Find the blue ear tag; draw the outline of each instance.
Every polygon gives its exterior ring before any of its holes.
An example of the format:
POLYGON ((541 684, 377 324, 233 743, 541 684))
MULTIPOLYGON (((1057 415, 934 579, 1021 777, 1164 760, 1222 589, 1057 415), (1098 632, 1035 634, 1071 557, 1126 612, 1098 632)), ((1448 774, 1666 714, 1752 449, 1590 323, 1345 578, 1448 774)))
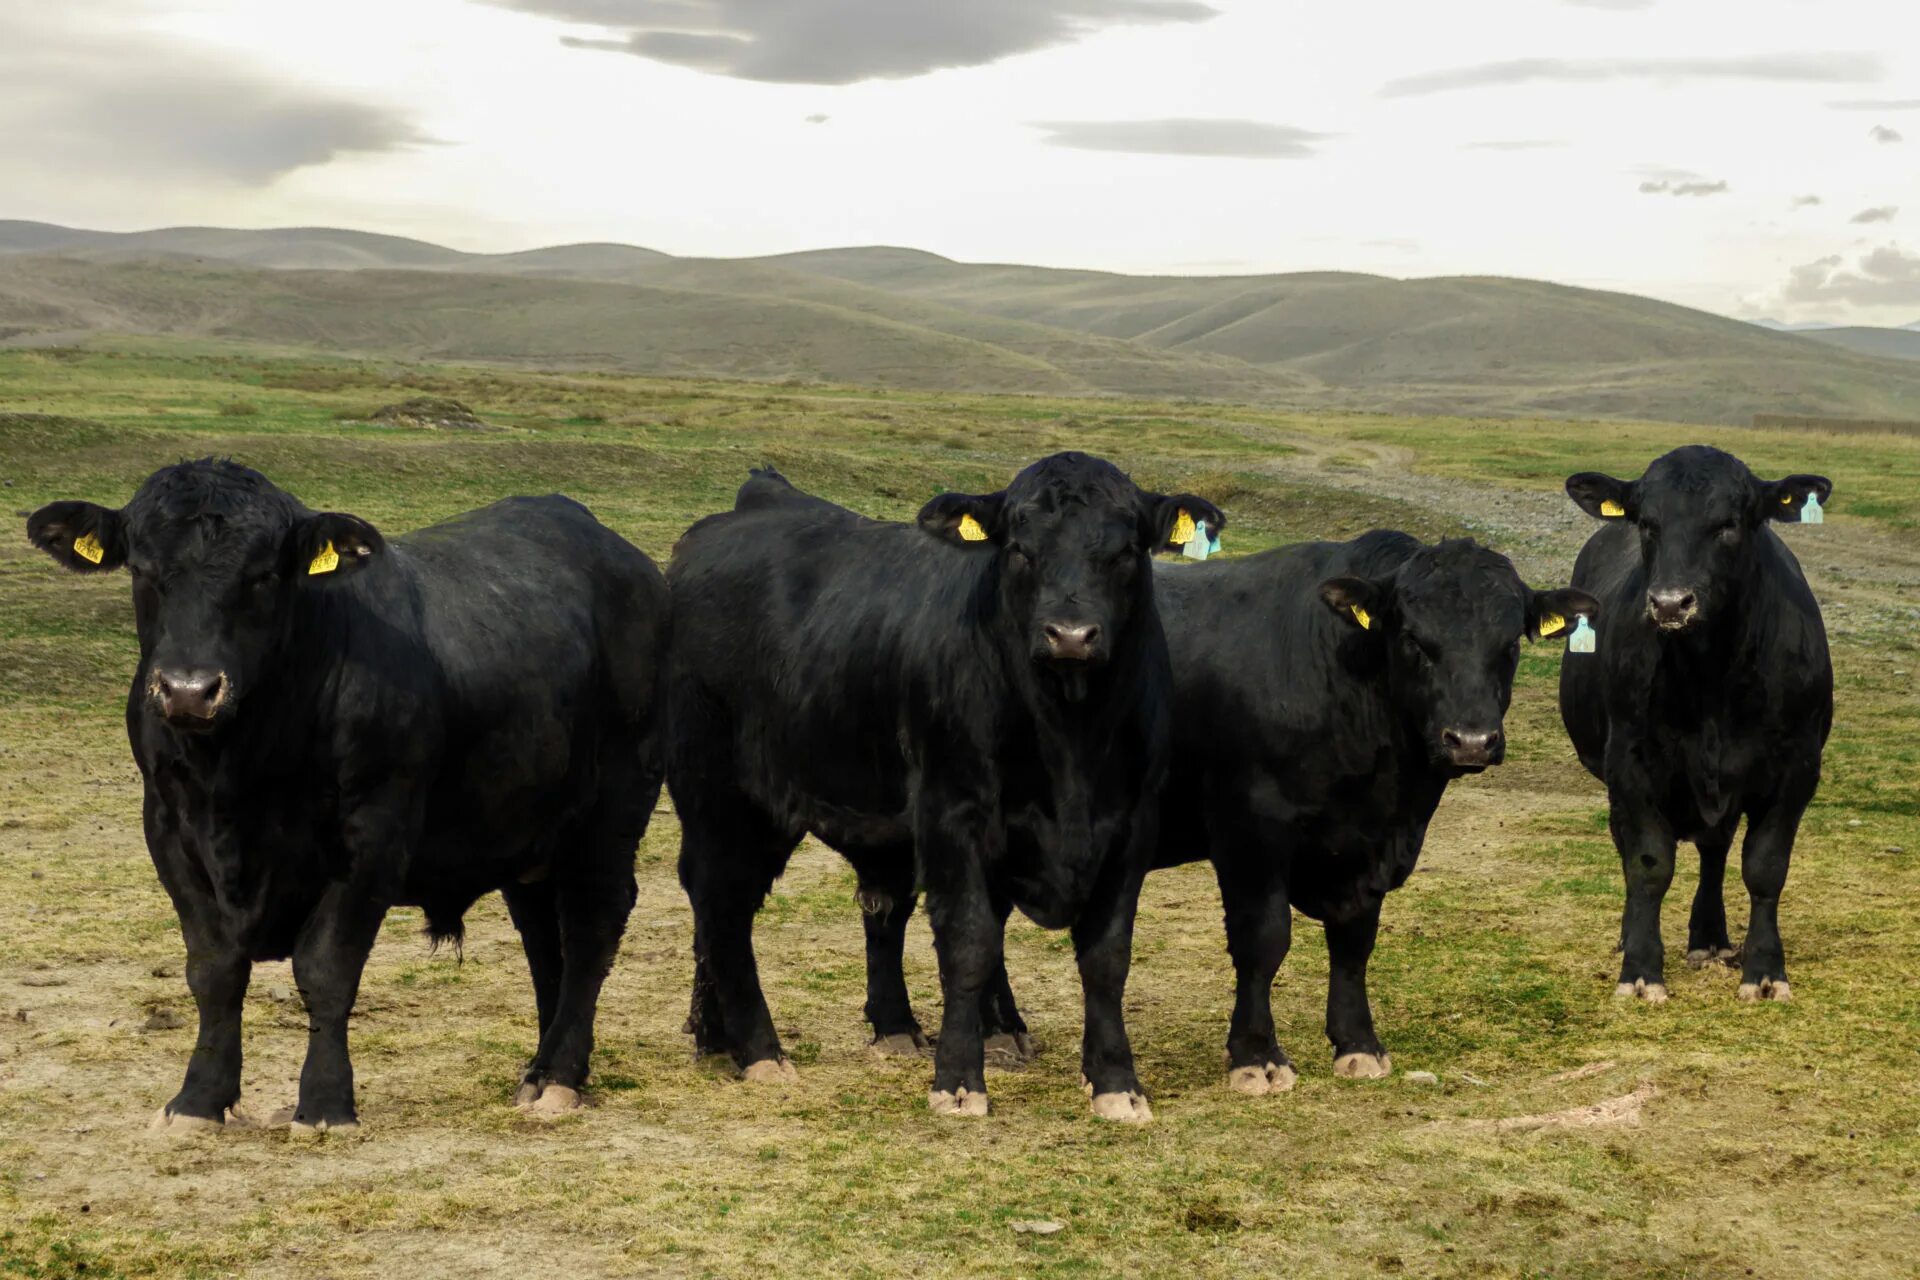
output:
POLYGON ((1568 652, 1590 654, 1596 651, 1596 634, 1590 626, 1586 615, 1576 615, 1576 625, 1568 641, 1568 652))
POLYGON ((1204 561, 1212 552, 1218 549, 1218 541, 1210 536, 1207 524, 1203 521, 1195 521, 1195 533, 1184 545, 1182 549, 1183 557, 1204 561))
POLYGON ((1217 534, 1210 535, 1209 554, 1216 554, 1220 552, 1221 548, 1220 538, 1217 534))
POLYGON ((1806 498, 1800 514, 1800 523, 1807 524, 1824 524, 1824 511, 1816 493, 1809 493, 1806 498))

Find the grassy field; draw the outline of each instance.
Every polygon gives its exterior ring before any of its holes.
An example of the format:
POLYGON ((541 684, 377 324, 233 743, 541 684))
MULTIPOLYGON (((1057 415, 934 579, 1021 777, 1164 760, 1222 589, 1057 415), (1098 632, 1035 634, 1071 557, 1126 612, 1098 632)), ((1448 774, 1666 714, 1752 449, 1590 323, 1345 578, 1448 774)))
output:
MULTIPOLYGON (((0 561, 0 1276, 548 1274, 1763 1276, 1913 1276, 1920 1253, 1920 645, 1920 439, 1669 426, 1275 414, 1211 405, 941 395, 402 366, 152 341, 103 350, 0 353, 0 499, 16 522, 0 561), (374 954, 353 1026, 363 1133, 306 1147, 259 1129, 173 1144, 146 1137, 146 1119, 176 1088, 193 1035, 178 930, 138 834, 139 789, 118 716, 135 652, 125 580, 70 577, 25 544, 20 515, 57 496, 122 504, 146 473, 181 456, 234 455, 317 506, 352 510, 393 534, 514 492, 568 491, 661 561, 689 521, 726 504, 749 464, 771 460, 799 484, 877 516, 905 517, 940 487, 994 488, 1029 458, 1068 445, 1112 456, 1147 483, 1196 489, 1229 509, 1228 553, 1390 524, 1428 537, 1472 531, 1512 554, 1536 586, 1560 584, 1589 525, 1556 491, 1572 469, 1635 473, 1652 455, 1691 439, 1723 444, 1765 471, 1822 470, 1837 482, 1828 525, 1785 531, 1807 566, 1836 638, 1839 707, 1826 784, 1807 817, 1782 913, 1796 1002, 1738 1005, 1734 970, 1689 971, 1679 959, 1693 875, 1683 868, 1666 912, 1673 999, 1661 1008, 1612 1000, 1619 889, 1600 788, 1575 765, 1552 706, 1558 650, 1539 645, 1523 659, 1507 766, 1452 789, 1413 881, 1390 900, 1372 974, 1377 1015, 1397 1072, 1384 1082, 1335 1080, 1321 1027, 1327 958, 1316 929, 1300 929, 1274 1003, 1302 1079, 1292 1093, 1253 1101, 1226 1090, 1221 1052, 1231 997, 1216 891, 1204 866, 1153 876, 1143 901, 1128 1016, 1157 1119, 1141 1130, 1097 1124, 1077 1087, 1078 989, 1067 939, 1015 921, 1009 969, 1044 1051, 1027 1069, 990 1073, 994 1116, 966 1125, 926 1114, 927 1065, 868 1056, 854 880, 827 850, 804 848, 759 924, 761 971, 801 1082, 758 1090, 694 1061, 680 1027, 691 968, 672 813, 658 815, 640 856, 640 901, 603 1003, 592 1107, 555 1125, 522 1120, 507 1103, 534 1036, 531 993, 517 941, 496 899, 475 908, 463 958, 427 950, 417 911, 395 911, 374 954), (369 426, 372 409, 416 394, 456 395, 501 430, 458 432, 369 426), (1050 1236, 1014 1230, 1033 1219, 1064 1224, 1050 1236)), ((249 997, 245 1110, 261 1116, 292 1099, 305 1030, 286 965, 260 965, 249 997)), ((924 1020, 939 1011, 931 948, 922 922, 908 945, 909 981, 924 1020)))

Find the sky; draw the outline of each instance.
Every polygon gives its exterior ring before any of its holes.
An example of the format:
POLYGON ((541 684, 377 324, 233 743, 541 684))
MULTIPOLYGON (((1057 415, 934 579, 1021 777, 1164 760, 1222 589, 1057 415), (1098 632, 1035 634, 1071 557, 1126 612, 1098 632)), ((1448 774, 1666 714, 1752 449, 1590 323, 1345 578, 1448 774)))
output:
POLYGON ((1920 49, 1896 0, 737 0, 0 0, 0 215, 117 231, 178 224, 350 226, 485 251, 609 239, 691 256, 746 256, 850 244, 904 244, 956 258, 1157 273, 1224 274, 1343 269, 1402 277, 1489 273, 1624 290, 1742 317, 1882 324, 1920 322, 1920 49))

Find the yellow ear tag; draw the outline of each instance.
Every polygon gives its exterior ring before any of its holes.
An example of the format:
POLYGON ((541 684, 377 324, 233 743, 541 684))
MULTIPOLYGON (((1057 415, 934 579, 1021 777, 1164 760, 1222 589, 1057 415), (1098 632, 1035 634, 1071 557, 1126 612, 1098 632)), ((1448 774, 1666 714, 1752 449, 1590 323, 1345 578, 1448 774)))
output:
POLYGON ((75 554, 96 565, 104 560, 104 548, 94 533, 88 532, 75 539, 72 544, 72 549, 75 554))
POLYGON ((1170 543, 1183 546, 1194 538, 1196 527, 1195 521, 1185 509, 1180 509, 1177 514, 1177 519, 1169 538, 1170 543))
POLYGON ((1370 629, 1371 618, 1369 612, 1361 606, 1355 604, 1350 606, 1350 614, 1362 629, 1370 629))
POLYGON ((1602 502, 1600 508, 1602 516, 1610 518, 1625 516, 1625 510, 1623 506, 1614 500, 1609 499, 1602 502))
POLYGON ((956 528, 960 538, 965 541, 974 542, 984 541, 988 539, 988 535, 983 526, 971 513, 963 514, 956 528))
POLYGON ((317 575, 333 572, 338 566, 341 560, 330 539, 315 556, 309 564, 308 575, 317 575))
POLYGON ((1566 622, 1563 616, 1556 614, 1544 614, 1540 619, 1538 633, 1541 637, 1554 636, 1566 628, 1566 622))

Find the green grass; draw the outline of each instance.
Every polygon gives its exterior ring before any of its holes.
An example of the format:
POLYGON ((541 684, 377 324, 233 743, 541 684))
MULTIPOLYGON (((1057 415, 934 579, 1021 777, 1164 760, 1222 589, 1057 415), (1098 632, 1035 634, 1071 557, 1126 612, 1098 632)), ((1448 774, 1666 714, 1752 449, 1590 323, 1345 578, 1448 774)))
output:
MULTIPOLYGON (((1601 789, 1573 762, 1554 709, 1557 652, 1529 649, 1508 723, 1511 762, 1452 790, 1412 882, 1389 900, 1370 986, 1396 1069, 1436 1072, 1440 1085, 1335 1080, 1321 1029, 1328 960, 1318 929, 1302 919, 1274 1003, 1302 1079, 1293 1094, 1249 1101, 1225 1089, 1220 1056, 1231 989, 1211 873, 1193 866, 1150 879, 1139 925, 1128 1019, 1158 1119, 1140 1131, 1098 1125, 1077 1088, 1078 984, 1064 939, 1017 920, 1008 937, 1012 978, 1045 1052, 1025 1071, 989 1073, 995 1114, 977 1125, 935 1121, 924 1109, 928 1063, 871 1060, 864 1046, 862 945, 850 873, 824 849, 804 848, 759 923, 761 972, 802 1082, 766 1092, 693 1061, 680 1031, 690 974, 687 912, 673 876, 676 824, 661 813, 640 853, 641 895, 601 1011, 593 1108, 551 1127, 520 1120, 507 1104, 534 1025, 523 958, 496 899, 473 911, 465 956, 427 950, 417 910, 392 913, 370 965, 353 1029, 365 1137, 306 1149, 259 1130, 160 1145, 140 1129, 178 1084, 193 1030, 141 1030, 157 1008, 189 1014, 177 922, 146 861, 120 707, 135 654, 125 580, 65 575, 16 534, 0 549, 0 1275, 664 1274, 1717 1276, 1906 1275, 1920 1247, 1920 990, 1920 747, 1912 438, 1691 428, 1274 413, 1181 403, 969 396, 424 366, 151 340, 105 349, 0 353, 0 498, 11 513, 63 496, 120 504, 154 467, 185 455, 232 454, 317 506, 349 509, 396 533, 513 492, 567 490, 660 560, 689 521, 728 503, 748 465, 772 460, 799 484, 876 516, 905 517, 938 490, 995 488, 1030 457, 1067 446, 1110 455, 1150 484, 1198 490, 1229 509, 1228 554, 1387 524, 1438 537, 1477 522, 1491 492, 1525 498, 1588 466, 1627 473, 1672 444, 1707 437, 1771 472, 1818 469, 1837 481, 1831 524, 1793 533, 1835 628, 1839 710, 1823 788, 1805 823, 1782 913, 1796 1003, 1739 1006, 1731 971, 1688 971, 1678 958, 1694 877, 1685 860, 1666 912, 1673 1000, 1660 1008, 1612 1002, 1619 892, 1601 789), (1627 1094, 1644 1080, 1655 1088, 1638 1125, 1501 1133, 1472 1122, 1557 1111, 1627 1094), (507 431, 479 434, 367 426, 373 408, 418 394, 455 396, 507 431), (1015 1233, 1030 1218, 1066 1223, 1056 1236, 1015 1233)), ((292 1100, 305 1026, 285 965, 261 965, 249 996, 245 1107, 259 1115, 292 1100)), ((908 948, 908 980, 924 1021, 937 1020, 938 989, 923 921, 908 948)), ((1728 889, 1739 936, 1745 896, 1728 889)))

